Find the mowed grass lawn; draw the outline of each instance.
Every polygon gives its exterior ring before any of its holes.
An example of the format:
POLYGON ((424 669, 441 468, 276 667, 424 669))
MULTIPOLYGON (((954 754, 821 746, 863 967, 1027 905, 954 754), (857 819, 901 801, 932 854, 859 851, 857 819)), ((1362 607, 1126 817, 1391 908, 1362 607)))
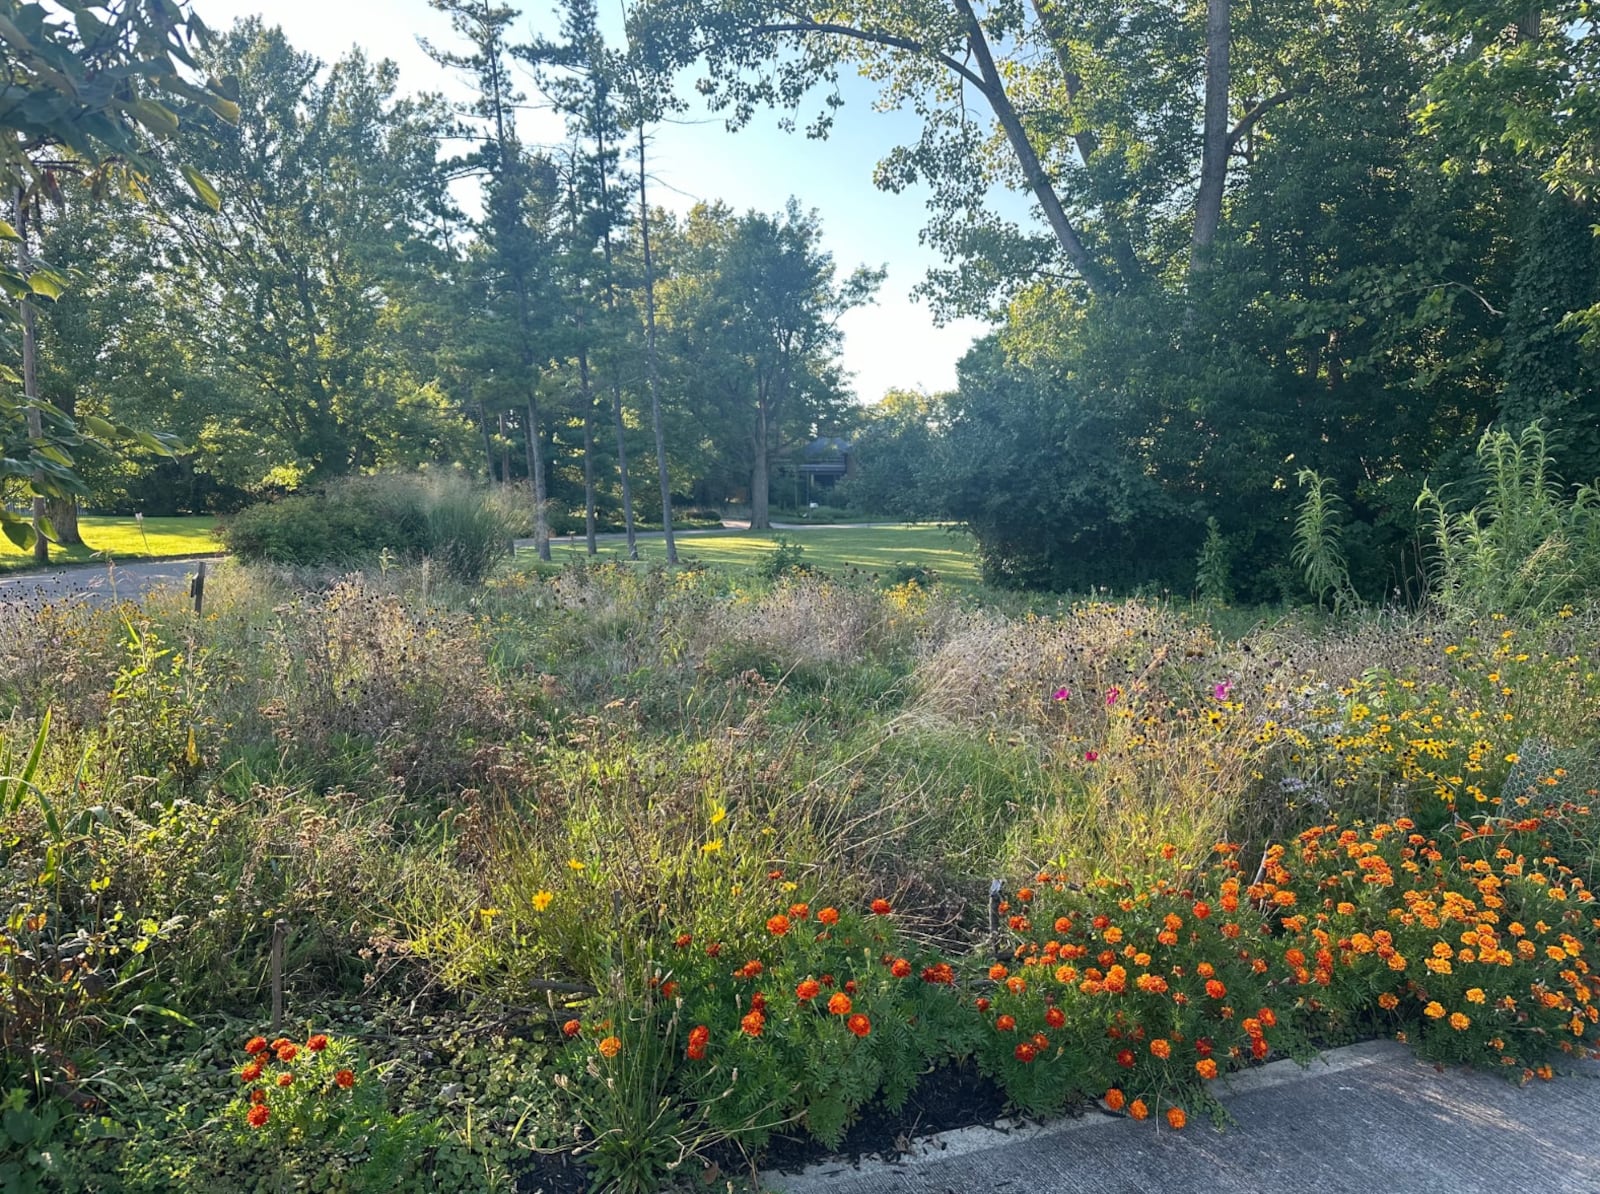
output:
MULTIPOLYGON (((935 525, 902 525, 885 527, 851 527, 752 532, 738 530, 679 534, 678 543, 679 560, 735 569, 755 569, 776 550, 778 535, 803 548, 803 562, 830 574, 843 574, 852 568, 884 576, 899 563, 932 569, 943 583, 975 587, 979 582, 973 539, 964 530, 935 525)), ((586 558, 582 536, 573 543, 564 538, 552 541, 552 562, 562 564, 586 558)), ((661 534, 642 534, 637 541, 642 562, 664 562, 665 548, 661 534)), ((600 559, 623 560, 626 549, 621 539, 602 539, 599 544, 600 559)), ((530 565, 534 556, 531 549, 521 549, 516 559, 519 565, 530 565)))
MULTIPOLYGON (((212 516, 144 518, 143 534, 132 516, 81 515, 79 523, 84 546, 65 549, 52 545, 50 556, 53 564, 99 562, 108 557, 119 562, 221 553, 223 547, 213 534, 218 521, 212 516)), ((32 556, 0 535, 0 573, 32 567, 32 556)))

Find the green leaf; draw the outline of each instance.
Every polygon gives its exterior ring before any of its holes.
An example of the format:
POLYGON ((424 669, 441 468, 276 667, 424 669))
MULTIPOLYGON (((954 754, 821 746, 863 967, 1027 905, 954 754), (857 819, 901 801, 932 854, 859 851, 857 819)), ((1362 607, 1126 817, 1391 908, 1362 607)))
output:
POLYGON ((181 168, 185 178, 199 199, 213 211, 220 211, 221 195, 197 169, 185 163, 181 168))
POLYGON ((117 428, 104 418, 93 415, 85 415, 80 420, 80 424, 91 434, 102 439, 117 439, 119 435, 117 428))
POLYGON ((8 222, 4 220, 0 220, 0 240, 4 240, 12 242, 17 242, 21 240, 20 236, 12 225, 8 222))
POLYGON ((27 281, 32 293, 54 300, 59 298, 66 290, 70 284, 67 277, 55 269, 42 268, 29 275, 27 281))
POLYGON ((31 551, 35 542, 35 534, 29 522, 10 516, 0 516, 0 532, 20 550, 31 551))

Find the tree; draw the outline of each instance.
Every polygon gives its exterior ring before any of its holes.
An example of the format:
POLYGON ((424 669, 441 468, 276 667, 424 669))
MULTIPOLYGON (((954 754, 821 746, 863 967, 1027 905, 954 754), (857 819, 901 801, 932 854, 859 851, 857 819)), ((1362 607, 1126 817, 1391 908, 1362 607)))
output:
POLYGON ((463 428, 431 380, 432 368, 407 324, 448 263, 438 230, 449 209, 436 132, 444 117, 431 102, 396 98, 397 74, 392 62, 371 63, 357 50, 329 67, 294 49, 280 31, 253 20, 238 24, 207 57, 208 65, 238 81, 241 114, 236 126, 201 118, 181 132, 176 151, 206 166, 228 195, 218 213, 169 196, 161 210, 158 255, 171 279, 170 298, 184 313, 173 325, 231 395, 232 439, 217 462, 248 487, 311 484, 413 457, 408 444, 422 445, 419 456, 449 458, 463 428))
POLYGON ((884 275, 881 270, 861 269, 837 283, 832 257, 820 248, 821 230, 815 214, 803 214, 793 200, 779 217, 753 213, 737 218, 726 207, 699 205, 688 215, 678 274, 663 291, 664 318, 676 338, 678 352, 694 362, 695 375, 709 402, 716 402, 734 441, 728 448, 749 467, 753 529, 768 528, 771 463, 778 453, 813 434, 817 420, 836 410, 843 390, 835 362, 840 340, 836 319, 844 312, 869 300, 884 275))
MULTIPOLYGON (((1234 157, 1267 115, 1309 89, 1290 50, 1295 34, 1275 10, 1251 8, 1236 22, 1228 0, 1167 6, 1116 0, 858 0, 843 4, 791 4, 765 0, 652 0, 636 10, 634 24, 663 68, 705 62, 701 89, 734 126, 744 124, 763 103, 795 111, 814 87, 824 88, 823 111, 807 126, 809 135, 827 135, 841 102, 834 88, 842 69, 856 70, 880 82, 884 106, 911 106, 923 122, 918 142, 895 149, 878 167, 877 184, 895 192, 921 181, 931 189, 929 239, 962 265, 935 275, 936 286, 954 309, 982 310, 995 292, 1038 277, 1073 277, 1075 291, 1103 298, 1161 282, 1181 252, 1191 276, 1209 262, 1234 157), (985 192, 998 185, 1027 194, 1049 235, 1041 238, 985 208, 985 192), (971 119, 972 98, 989 111, 989 128, 971 119)), ((1336 15, 1315 14, 1323 32, 1336 15)))
POLYGON ((533 488, 536 551, 541 559, 550 560, 547 483, 540 407, 541 371, 550 356, 552 228, 559 210, 556 173, 548 161, 528 152, 518 138, 514 108, 521 99, 510 77, 506 34, 516 10, 484 0, 430 0, 434 8, 451 15, 453 30, 469 44, 469 51, 462 55, 424 45, 437 62, 468 72, 478 84, 478 98, 466 109, 482 136, 478 149, 460 164, 482 177, 484 212, 478 226, 477 262, 488 293, 479 314, 481 328, 500 363, 496 374, 505 393, 520 395, 527 418, 524 430, 533 488))
MULTIPOLYGON (((0 43, 4 43, 8 102, 0 116, 0 192, 12 200, 14 223, 0 222, 0 238, 13 243, 17 268, 0 267, 0 283, 17 301, 22 344, 21 374, 7 366, 2 380, 23 386, 21 399, 0 392, 0 482, 22 478, 33 499, 31 523, 0 505, 0 532, 46 561, 50 533, 44 502, 84 492, 70 453, 93 436, 127 439, 136 433, 99 420, 80 428, 70 417, 42 402, 37 387, 35 296, 54 299, 65 289, 66 277, 34 259, 29 245, 45 199, 60 200, 64 177, 85 182, 97 191, 137 185, 147 168, 145 154, 151 141, 174 135, 181 117, 162 100, 232 119, 237 109, 218 86, 192 83, 184 70, 198 71, 193 52, 210 36, 204 25, 177 3, 116 5, 60 0, 55 6, 0 0, 0 43)), ((191 189, 207 203, 217 203, 216 190, 193 166, 181 167, 191 189)), ((170 451, 169 443, 147 432, 137 437, 153 450, 170 451)))

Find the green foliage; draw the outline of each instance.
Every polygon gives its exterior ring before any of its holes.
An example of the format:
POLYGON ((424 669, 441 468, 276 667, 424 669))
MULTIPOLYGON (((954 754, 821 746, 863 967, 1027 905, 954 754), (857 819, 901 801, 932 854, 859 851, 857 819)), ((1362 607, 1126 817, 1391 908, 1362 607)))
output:
POLYGON ((780 534, 773 538, 774 549, 760 564, 756 570, 758 575, 772 583, 791 576, 803 576, 816 571, 804 561, 804 548, 802 544, 790 540, 787 536, 780 534))
POLYGON ((1292 561, 1302 572, 1305 584, 1320 605, 1329 603, 1336 613, 1354 601, 1343 544, 1342 503, 1329 480, 1310 469, 1300 469, 1296 475, 1297 481, 1306 492, 1295 523, 1292 561))
POLYGON ((322 566, 372 560, 385 550, 404 560, 430 559, 453 579, 466 584, 479 584, 508 553, 515 517, 500 498, 454 478, 381 476, 345 481, 319 497, 293 496, 249 508, 225 522, 222 533, 231 550, 243 559, 306 566, 322 566))
POLYGON ((1207 519, 1205 538, 1198 553, 1196 563, 1196 593, 1202 600, 1224 604, 1233 601, 1233 590, 1231 582, 1231 548, 1216 519, 1213 515, 1207 519))
POLYGON ((1545 427, 1536 422, 1516 434, 1502 427, 1486 432, 1478 447, 1478 459, 1488 490, 1482 502, 1467 511, 1451 511, 1440 491, 1426 485, 1416 504, 1430 523, 1435 550, 1434 569, 1435 594, 1450 611, 1473 613, 1528 611, 1548 613, 1600 585, 1600 492, 1590 485, 1579 485, 1571 494, 1554 471, 1545 427))

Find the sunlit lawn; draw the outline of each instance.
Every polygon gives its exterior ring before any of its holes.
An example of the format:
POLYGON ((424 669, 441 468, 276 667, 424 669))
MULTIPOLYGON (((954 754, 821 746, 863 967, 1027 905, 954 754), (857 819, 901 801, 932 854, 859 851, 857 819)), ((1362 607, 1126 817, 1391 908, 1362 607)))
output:
MULTIPOLYGON (((143 532, 132 516, 82 515, 79 522, 84 546, 64 549, 51 545, 51 563, 79 563, 98 562, 108 557, 119 562, 211 554, 224 550, 213 534, 217 519, 210 516, 144 518, 143 532)), ((31 566, 32 556, 0 535, 0 572, 13 571, 31 566)))
MULTIPOLYGON (((933 525, 899 525, 890 527, 817 528, 771 532, 726 531, 680 535, 678 539, 679 559, 732 568, 755 568, 776 550, 777 535, 803 548, 803 562, 831 574, 843 574, 853 567, 867 573, 885 574, 896 565, 904 563, 933 569, 943 582, 970 587, 979 583, 972 538, 964 531, 933 525)), ((552 560, 558 564, 584 559, 585 549, 581 535, 574 542, 564 538, 552 542, 552 560)), ((665 561, 665 546, 660 534, 639 536, 640 557, 645 562, 665 561)), ((619 561, 626 556, 621 539, 601 539, 599 546, 599 558, 619 561)), ((532 565, 532 550, 519 550, 518 565, 532 565)))

